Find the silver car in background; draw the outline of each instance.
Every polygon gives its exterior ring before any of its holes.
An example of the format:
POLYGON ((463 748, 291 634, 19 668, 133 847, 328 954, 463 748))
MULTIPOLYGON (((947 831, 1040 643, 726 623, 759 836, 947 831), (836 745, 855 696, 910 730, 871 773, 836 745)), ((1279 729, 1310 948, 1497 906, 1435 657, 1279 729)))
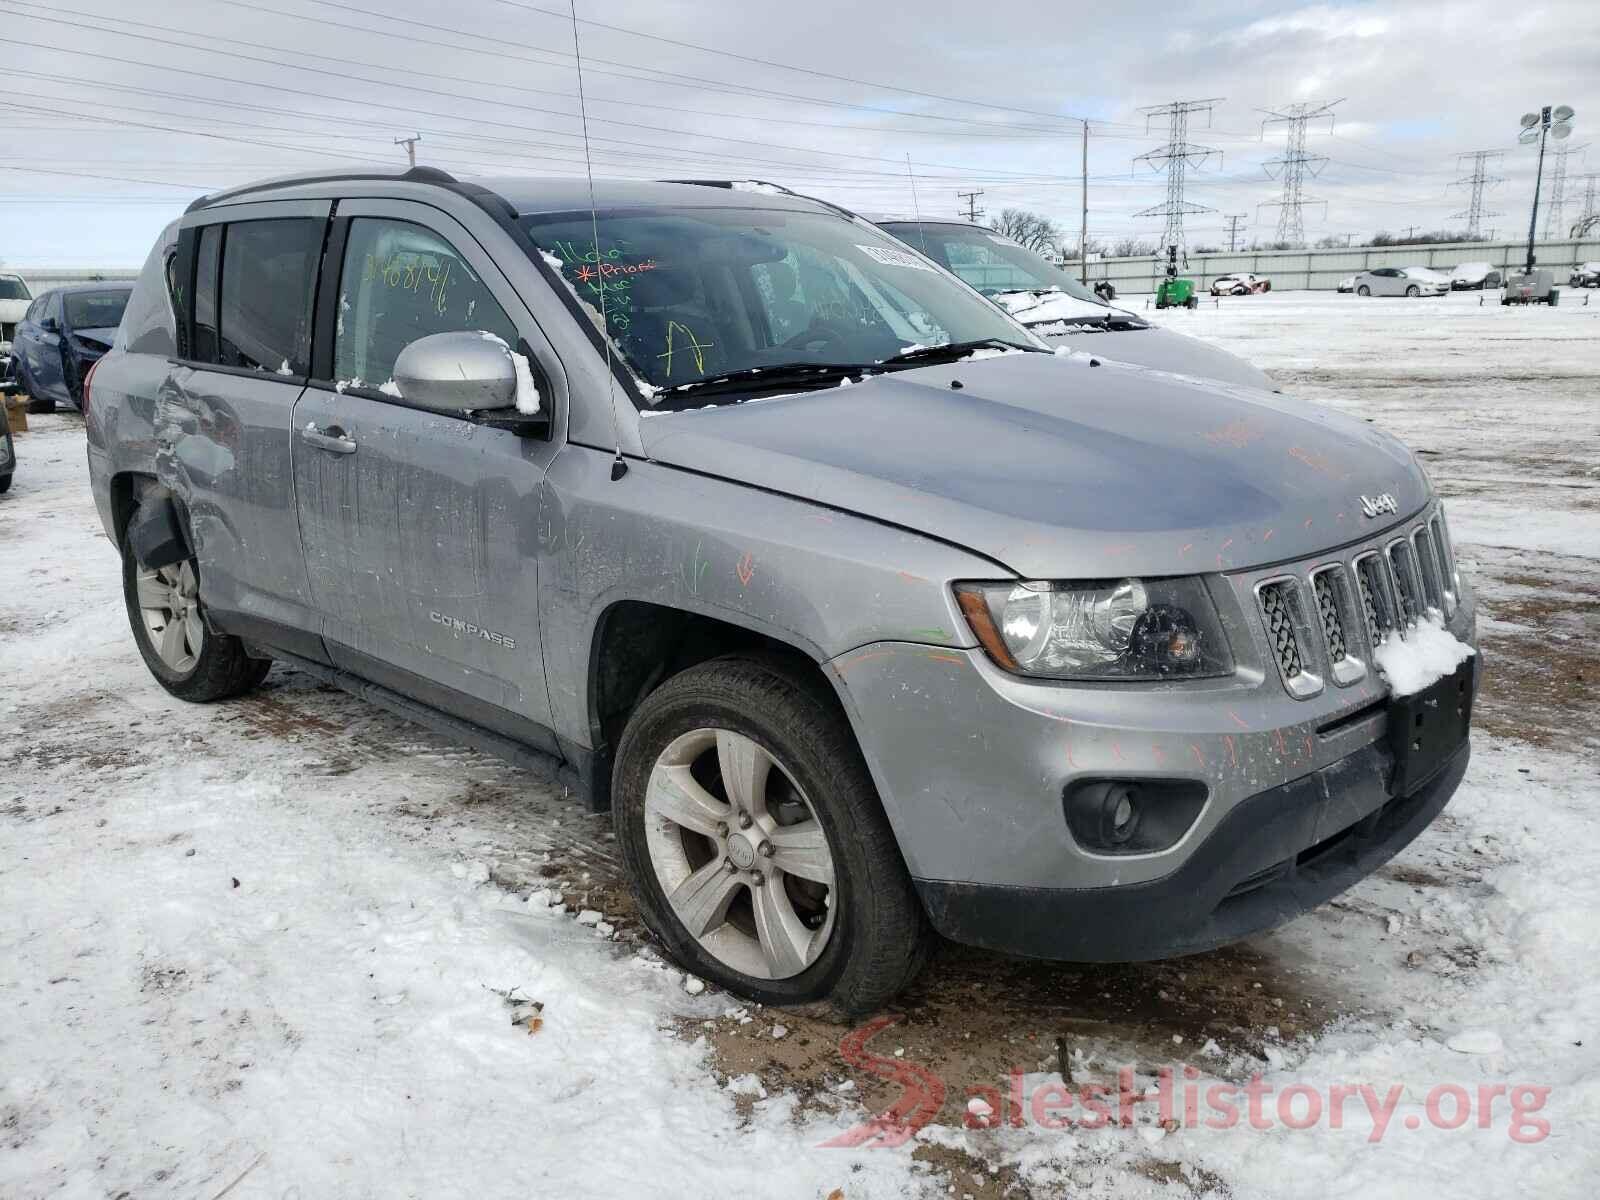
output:
POLYGON ((1136 365, 1248 387, 1278 390, 1266 373, 1233 353, 1149 321, 1103 300, 1070 273, 994 230, 965 222, 876 218, 877 224, 951 272, 1050 343, 1136 365))
POLYGON ((1353 290, 1358 296, 1396 296, 1413 297, 1446 295, 1451 289, 1450 278, 1428 268, 1416 267, 1399 268, 1383 267, 1363 272, 1354 277, 1353 290))
POLYGON ((1365 422, 1263 391, 1055 351, 950 273, 861 218, 805 196, 689 184, 511 178, 472 182, 418 169, 290 177, 201 198, 156 241, 111 350, 96 366, 86 416, 90 480, 102 525, 118 549, 132 639, 159 685, 197 704, 244 694, 278 661, 568 785, 596 809, 608 808, 641 918, 685 968, 756 1001, 862 1011, 888 1002, 926 963, 935 935, 1042 958, 1113 961, 1191 954, 1282 923, 1360 880, 1414 838, 1447 803, 1466 769, 1476 656, 1416 696, 1392 697, 1375 649, 1429 620, 1471 641, 1475 602, 1453 559, 1438 496, 1410 450, 1365 422))

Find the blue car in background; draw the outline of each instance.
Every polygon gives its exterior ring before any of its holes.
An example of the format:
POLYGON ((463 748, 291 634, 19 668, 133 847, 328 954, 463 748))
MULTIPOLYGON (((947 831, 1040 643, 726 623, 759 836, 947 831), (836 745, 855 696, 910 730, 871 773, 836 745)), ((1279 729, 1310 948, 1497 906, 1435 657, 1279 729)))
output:
POLYGON ((49 412, 60 402, 80 409, 82 382, 91 366, 110 348, 132 292, 132 283, 94 283, 54 289, 35 298, 17 327, 11 348, 17 381, 29 397, 29 412, 49 412))

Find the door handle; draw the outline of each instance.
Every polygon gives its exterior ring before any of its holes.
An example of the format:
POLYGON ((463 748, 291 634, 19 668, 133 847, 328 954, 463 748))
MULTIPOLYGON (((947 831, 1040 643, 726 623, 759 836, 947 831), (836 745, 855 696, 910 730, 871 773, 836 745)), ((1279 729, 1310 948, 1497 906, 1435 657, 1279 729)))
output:
POLYGON ((314 423, 309 423, 302 429, 301 436, 306 442, 321 449, 340 454, 351 454, 357 451, 357 443, 337 425, 331 426, 326 430, 319 430, 314 423))

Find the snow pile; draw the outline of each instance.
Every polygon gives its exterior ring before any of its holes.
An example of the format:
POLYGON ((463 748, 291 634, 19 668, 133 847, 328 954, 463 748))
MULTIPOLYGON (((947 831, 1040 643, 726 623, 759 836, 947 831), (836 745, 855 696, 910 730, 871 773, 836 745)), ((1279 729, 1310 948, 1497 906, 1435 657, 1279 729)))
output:
POLYGON ((1417 693, 1455 670, 1458 665, 1474 654, 1473 648, 1457 639, 1434 619, 1421 620, 1403 639, 1391 633, 1375 651, 1377 665, 1389 683, 1392 695, 1401 696, 1417 693))
POLYGON ((518 412, 528 415, 537 415, 541 410, 541 396, 534 381, 530 361, 527 356, 512 350, 502 337, 487 331, 480 331, 481 336, 505 349, 512 360, 516 376, 516 391, 515 406, 518 412))
POLYGON ((401 390, 394 379, 390 378, 377 389, 382 393, 395 398, 402 398, 401 390))
POLYGON ((1070 322, 1087 319, 1103 321, 1111 311, 1109 307, 1082 300, 1060 291, 1032 292, 1003 293, 995 298, 1012 316, 1027 325, 1064 321, 1070 322))
POLYGON ((771 184, 752 180, 732 181, 731 190, 768 195, 785 195, 784 189, 778 187, 771 184))

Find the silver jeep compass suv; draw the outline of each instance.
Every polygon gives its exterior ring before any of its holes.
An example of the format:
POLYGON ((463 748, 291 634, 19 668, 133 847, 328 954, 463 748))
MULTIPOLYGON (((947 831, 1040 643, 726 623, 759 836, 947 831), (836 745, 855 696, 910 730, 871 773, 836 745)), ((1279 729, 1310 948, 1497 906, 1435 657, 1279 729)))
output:
POLYGON ((162 236, 146 264, 115 343, 88 380, 89 462, 100 516, 122 553, 127 612, 148 669, 175 696, 211 702, 252 688, 275 659, 567 781, 611 811, 643 919, 684 966, 767 1003, 824 1002, 853 1013, 885 1002, 916 973, 938 934, 1047 959, 1124 960, 1197 952, 1275 925, 1336 894, 1403 847, 1441 810, 1464 773, 1476 658, 1418 695, 1392 698, 1373 649, 1429 620, 1471 641, 1474 611, 1428 479, 1403 445, 1364 424, 1270 393, 1054 352, 930 259, 848 212, 774 188, 614 182, 520 179, 471 184, 419 167, 405 173, 289 177, 203 198, 162 236))

